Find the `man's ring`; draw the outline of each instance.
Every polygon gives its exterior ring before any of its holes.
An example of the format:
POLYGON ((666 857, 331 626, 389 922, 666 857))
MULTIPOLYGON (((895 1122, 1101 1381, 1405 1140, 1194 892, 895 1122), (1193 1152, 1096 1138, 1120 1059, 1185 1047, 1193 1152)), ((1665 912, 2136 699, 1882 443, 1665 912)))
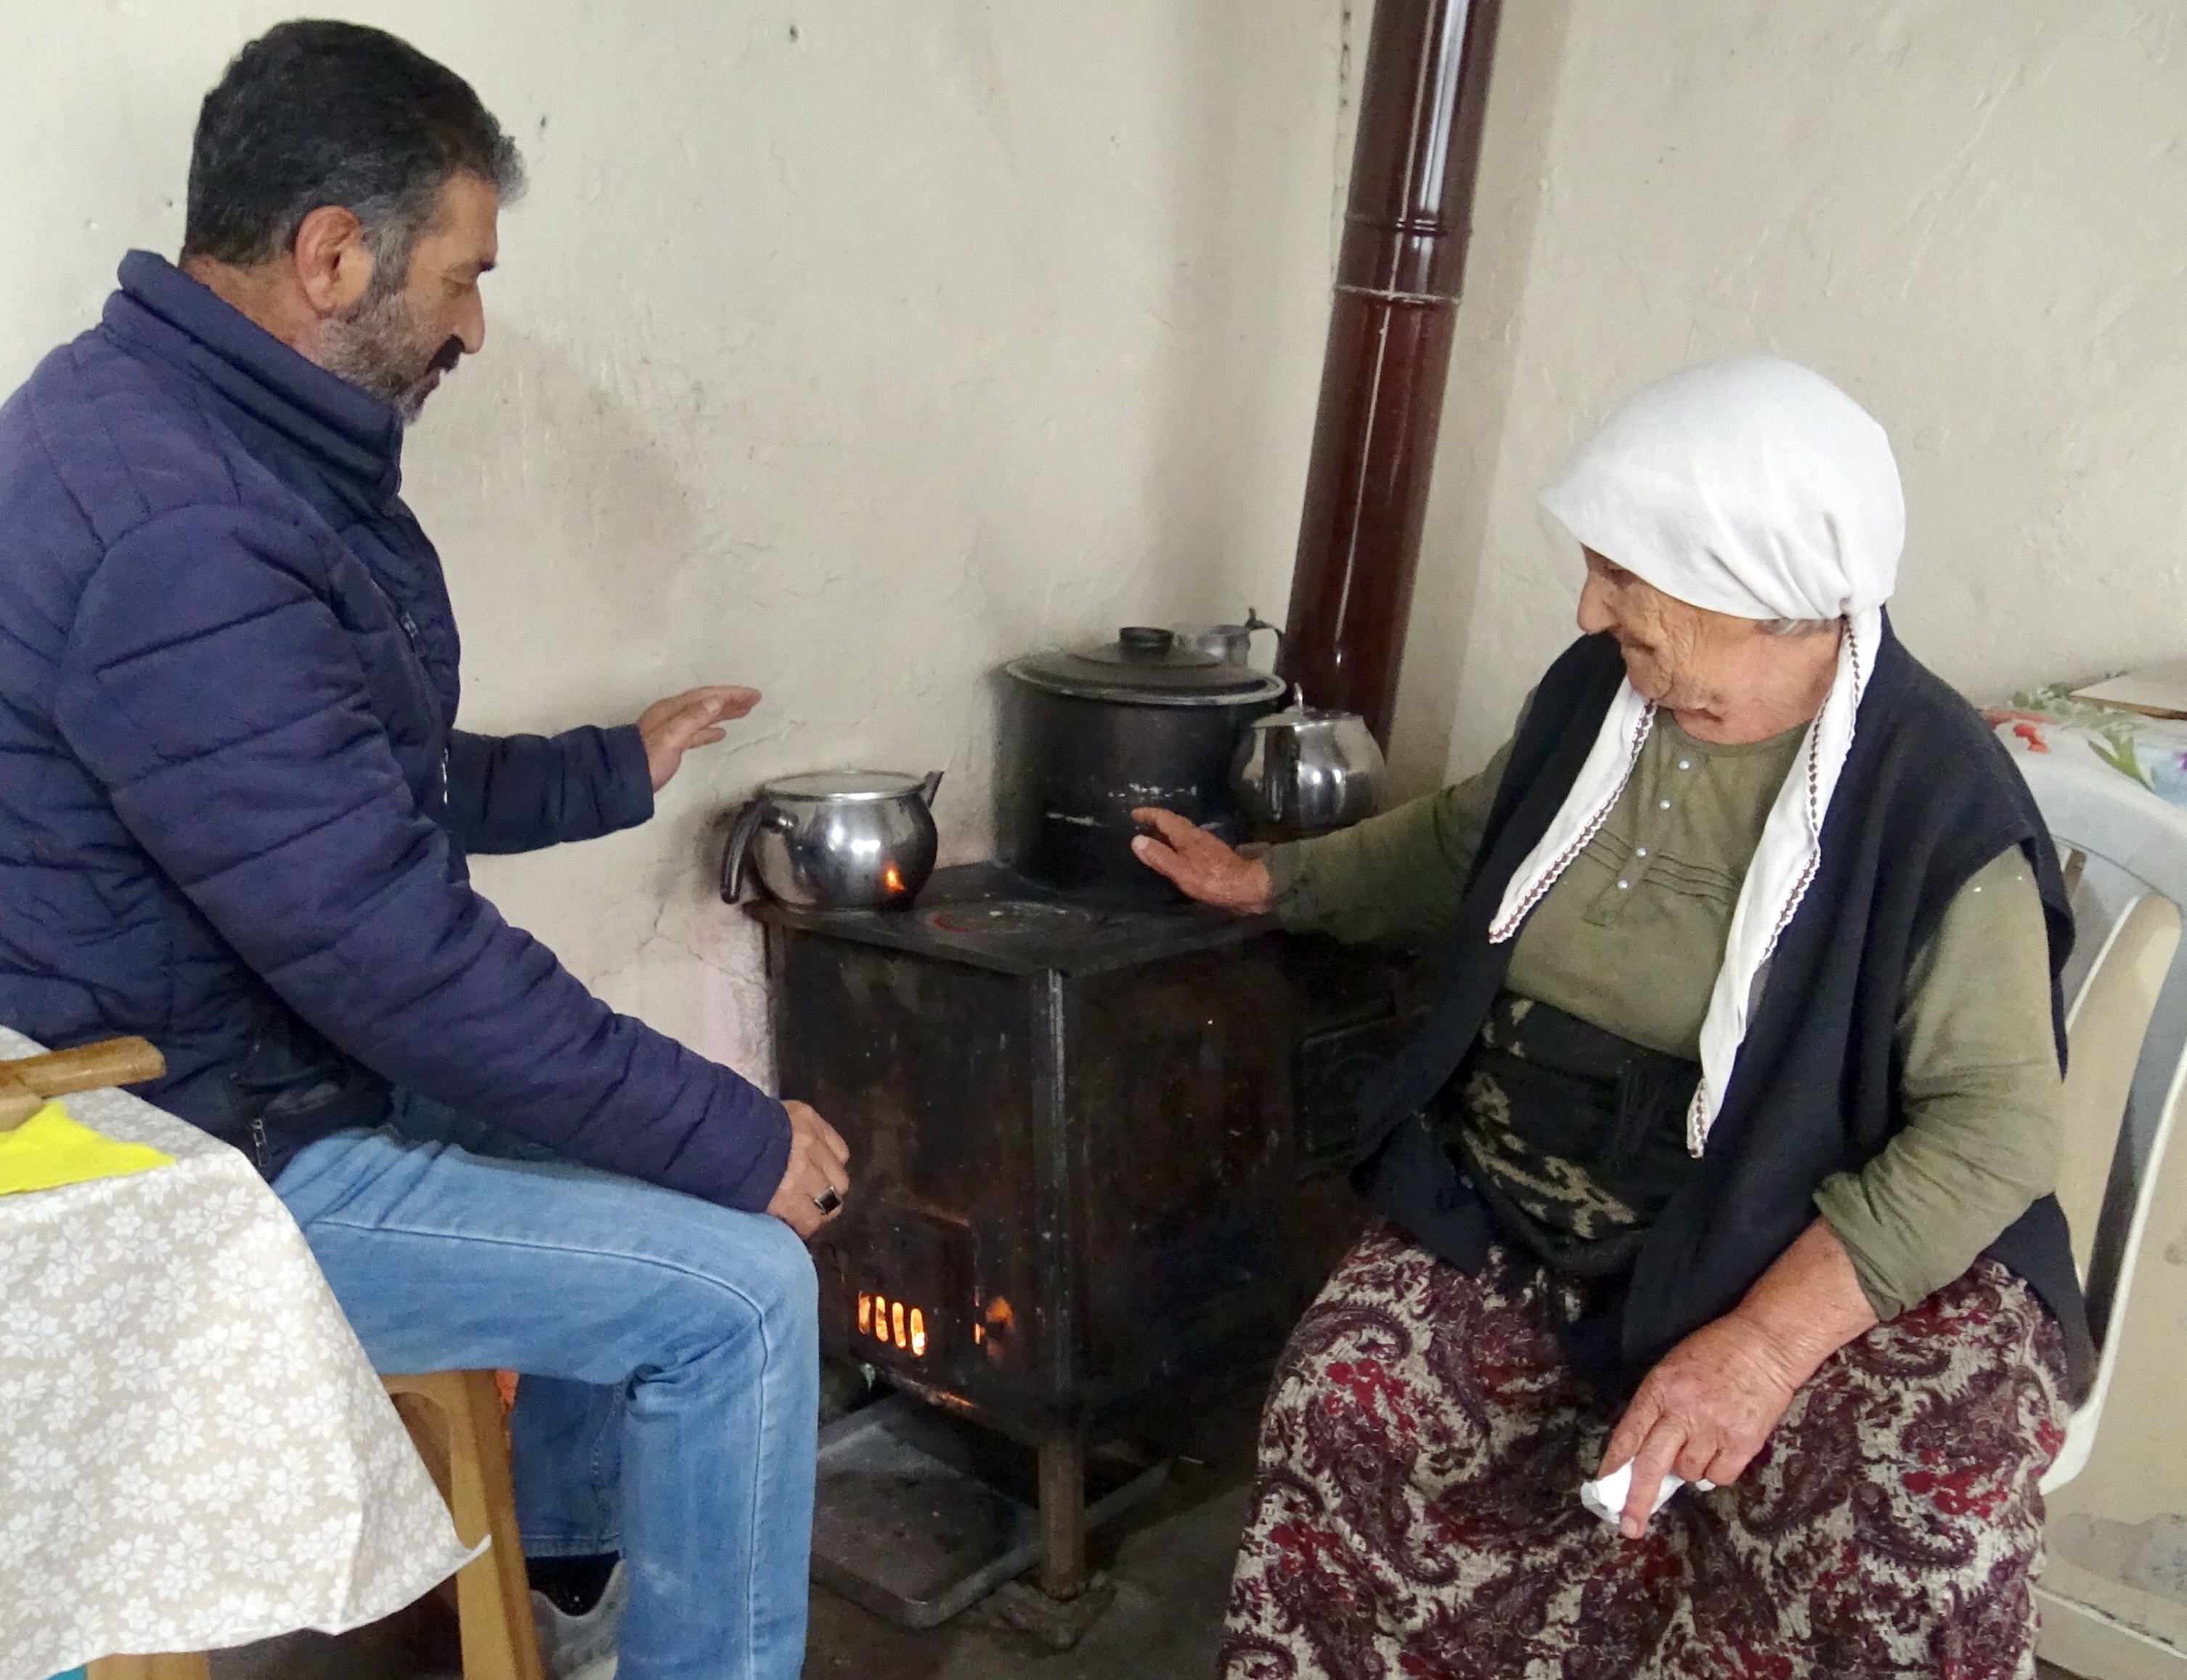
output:
POLYGON ((843 1205, 842 1196, 835 1186, 829 1183, 822 1194, 811 1198, 824 1215, 834 1215, 843 1205))

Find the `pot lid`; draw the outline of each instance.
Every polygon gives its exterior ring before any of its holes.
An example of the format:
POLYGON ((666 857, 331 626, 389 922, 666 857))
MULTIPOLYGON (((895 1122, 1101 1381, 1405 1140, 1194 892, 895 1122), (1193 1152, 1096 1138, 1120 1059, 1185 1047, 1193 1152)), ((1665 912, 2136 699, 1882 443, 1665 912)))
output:
POLYGON ((1005 667, 1012 677, 1041 689, 1065 695, 1152 705, 1226 705, 1255 702, 1280 695, 1285 686, 1279 678, 1188 647, 1170 630, 1150 626, 1126 626, 1113 642, 1067 650, 1048 649, 1020 658, 1005 667))
POLYGON ((762 796, 781 800, 855 801, 891 800, 918 792, 922 784, 920 778, 898 773, 857 770, 839 770, 794 775, 766 783, 759 791, 762 796))

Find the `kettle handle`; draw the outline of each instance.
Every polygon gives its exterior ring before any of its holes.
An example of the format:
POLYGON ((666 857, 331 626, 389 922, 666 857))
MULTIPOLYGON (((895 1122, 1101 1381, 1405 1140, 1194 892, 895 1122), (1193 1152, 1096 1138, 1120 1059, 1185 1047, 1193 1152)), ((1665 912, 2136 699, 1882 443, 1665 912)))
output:
POLYGON ((918 790, 922 802, 930 812, 936 792, 944 775, 944 771, 937 770, 928 773, 919 784, 918 790))
POLYGON ((734 904, 741 895, 750 845, 768 806, 766 799, 756 795, 743 809, 730 830, 723 852, 720 891, 722 902, 734 904))
POLYGON ((1249 647, 1251 632, 1266 629, 1275 637, 1277 658, 1280 662, 1285 631, 1279 626, 1260 618, 1256 609, 1250 606, 1243 628, 1246 634, 1249 647))

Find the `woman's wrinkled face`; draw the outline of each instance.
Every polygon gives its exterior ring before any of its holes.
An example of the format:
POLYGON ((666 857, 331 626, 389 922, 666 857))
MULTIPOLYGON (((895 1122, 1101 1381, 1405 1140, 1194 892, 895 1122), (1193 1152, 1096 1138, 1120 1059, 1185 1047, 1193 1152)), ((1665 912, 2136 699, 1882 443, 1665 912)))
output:
POLYGON ((1757 622, 1698 607, 1669 596, 1594 550, 1585 549, 1588 576, 1578 607, 1578 624, 1585 633, 1611 632, 1619 644, 1633 687, 1646 698, 1676 710, 1711 709, 1737 692, 1745 666, 1752 660, 1763 630, 1757 622))

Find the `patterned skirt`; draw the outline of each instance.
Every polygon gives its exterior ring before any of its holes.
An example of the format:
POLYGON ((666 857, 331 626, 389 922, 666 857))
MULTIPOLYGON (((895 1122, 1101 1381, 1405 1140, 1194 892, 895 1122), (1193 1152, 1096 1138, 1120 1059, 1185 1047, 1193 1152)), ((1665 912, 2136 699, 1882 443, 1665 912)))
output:
POLYGON ((1495 1254, 1481 1276, 1470 1277, 1384 1226, 1354 1247, 1293 1334, 1266 1406, 1252 1508, 1234 1580, 1222 1663, 1223 1680, 1473 1680, 1915 1676, 1982 1680, 2032 1676, 2043 1504, 2037 1484, 2062 1441, 2064 1359, 2055 1324, 2022 1281, 1991 1261, 1841 1350, 1807 1385, 1738 1484, 1708 1493, 1681 1491, 1631 1542, 1578 1503, 1616 1418, 1566 1365, 1555 1334, 1566 1287, 1495 1254))

